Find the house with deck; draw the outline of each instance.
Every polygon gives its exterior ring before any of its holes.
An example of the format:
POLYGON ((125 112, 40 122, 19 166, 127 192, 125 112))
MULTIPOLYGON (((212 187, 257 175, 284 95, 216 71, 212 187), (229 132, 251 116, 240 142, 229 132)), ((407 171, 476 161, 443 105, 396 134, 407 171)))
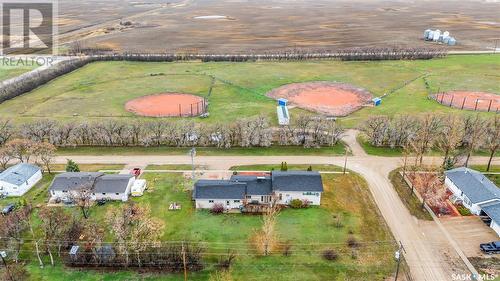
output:
POLYGON ((453 193, 454 201, 458 201, 472 213, 479 216, 500 236, 500 189, 490 180, 484 175, 477 171, 464 167, 460 167, 445 172, 445 186, 453 193))
POLYGON ((312 205, 320 205, 323 186, 321 176, 319 172, 311 171, 274 171, 267 175, 234 175, 228 180, 200 180, 195 183, 193 193, 193 198, 196 208, 205 209, 211 208, 216 204, 221 204, 227 209, 241 209, 246 204, 268 204, 274 201, 279 204, 288 205, 293 199, 297 199, 309 202, 312 205))
POLYGON ((20 163, 15 165, 8 168, 0 174, 0 194, 7 196, 22 196, 27 192, 37 183, 42 179, 42 174, 40 168, 34 165, 26 163, 20 163))
POLYGON ((136 178, 132 175, 126 174, 106 174, 99 172, 68 172, 57 175, 49 188, 49 192, 52 200, 69 200, 77 195, 82 189, 91 194, 92 200, 98 200, 103 199, 112 200, 127 201, 131 192, 131 188, 136 178))

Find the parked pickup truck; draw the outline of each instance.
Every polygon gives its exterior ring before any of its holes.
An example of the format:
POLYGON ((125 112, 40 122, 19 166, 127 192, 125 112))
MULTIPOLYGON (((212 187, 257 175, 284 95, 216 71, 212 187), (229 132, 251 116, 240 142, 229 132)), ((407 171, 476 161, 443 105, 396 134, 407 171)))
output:
POLYGON ((15 204, 11 203, 12 204, 9 204, 2 209, 2 214, 5 215, 9 214, 11 212, 15 209, 15 204))
POLYGON ((496 254, 500 253, 500 241, 496 241, 492 242, 480 244, 480 250, 486 254, 496 254))

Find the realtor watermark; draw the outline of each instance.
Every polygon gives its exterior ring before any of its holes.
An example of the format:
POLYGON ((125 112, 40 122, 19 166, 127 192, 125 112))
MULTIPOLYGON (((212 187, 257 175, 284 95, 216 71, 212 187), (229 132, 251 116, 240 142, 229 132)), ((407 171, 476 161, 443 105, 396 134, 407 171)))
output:
POLYGON ((51 55, 55 54, 56 42, 56 32, 57 2, 52 0, 0 0, 0 13, 2 26, 0 55, 19 55, 38 54, 51 55))
POLYGON ((470 280, 472 281, 477 280, 490 281, 494 280, 499 276, 495 274, 480 274, 479 276, 474 274, 452 274, 452 280, 455 281, 466 281, 470 280))

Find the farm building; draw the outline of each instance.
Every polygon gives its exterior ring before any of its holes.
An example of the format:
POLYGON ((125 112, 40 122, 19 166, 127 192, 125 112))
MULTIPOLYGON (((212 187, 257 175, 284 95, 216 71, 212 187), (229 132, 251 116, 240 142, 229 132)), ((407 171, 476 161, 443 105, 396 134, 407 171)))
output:
POLYGON ((25 163, 19 163, 19 164, 12 166, 8 168, 0 174, 0 194, 3 194, 7 196, 22 196, 33 187, 36 183, 42 179, 42 174, 40 168, 34 165, 25 163))
POLYGON ((479 172, 468 168, 463 167, 454 169, 445 172, 445 185, 451 190, 458 201, 459 201, 474 214, 482 217, 485 222, 500 236, 500 189, 489 179, 479 172))
POLYGON ((57 175, 49 188, 49 192, 52 200, 68 200, 81 190, 85 190, 91 193, 92 200, 98 200, 102 199, 127 201, 131 192, 131 188, 136 178, 132 175, 113 175, 96 172, 69 172, 57 175))
POLYGON ((312 205, 320 205, 321 197, 323 190, 323 185, 321 176, 318 172, 304 171, 277 171, 265 176, 238 175, 234 175, 228 180, 200 180, 195 183, 193 194, 193 199, 197 208, 210 208, 218 203, 224 205, 226 209, 241 209, 246 204, 269 204, 275 196, 278 204, 289 204, 293 199, 297 199, 307 201, 312 205))

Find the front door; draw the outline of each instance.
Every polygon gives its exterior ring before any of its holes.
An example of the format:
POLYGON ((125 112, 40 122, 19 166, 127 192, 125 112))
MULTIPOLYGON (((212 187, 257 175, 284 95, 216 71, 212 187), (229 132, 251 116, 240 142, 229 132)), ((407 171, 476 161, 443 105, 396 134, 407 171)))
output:
POLYGON ((226 202, 227 207, 228 206, 230 205, 230 201, 228 199, 226 202))

